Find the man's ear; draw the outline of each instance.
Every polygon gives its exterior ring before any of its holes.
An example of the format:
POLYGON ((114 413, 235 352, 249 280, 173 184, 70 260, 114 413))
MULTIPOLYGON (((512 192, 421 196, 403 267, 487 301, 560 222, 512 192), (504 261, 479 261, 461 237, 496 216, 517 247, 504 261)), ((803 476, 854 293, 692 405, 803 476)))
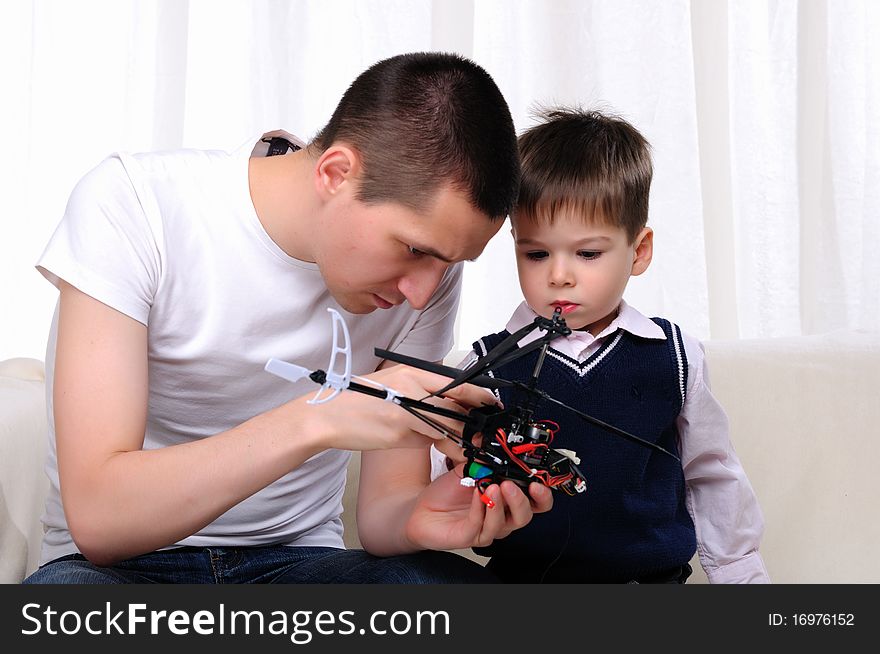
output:
POLYGON ((314 181, 316 190, 319 196, 326 201, 343 191, 353 187, 360 174, 362 163, 359 153, 353 148, 343 144, 334 144, 320 155, 314 169, 314 181))
POLYGON ((635 276, 643 273, 650 265, 653 255, 653 230, 649 227, 644 227, 637 236, 634 242, 634 259, 631 271, 631 275, 635 276))

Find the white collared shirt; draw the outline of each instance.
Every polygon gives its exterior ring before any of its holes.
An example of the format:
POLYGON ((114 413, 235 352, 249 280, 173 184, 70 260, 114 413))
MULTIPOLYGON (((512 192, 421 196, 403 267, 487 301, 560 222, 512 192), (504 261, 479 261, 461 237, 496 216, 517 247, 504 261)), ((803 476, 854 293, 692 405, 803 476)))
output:
MULTIPOLYGON (((695 526, 699 558, 710 583, 767 583, 771 582, 758 548, 764 529, 763 516, 751 485, 729 439, 728 419, 723 409, 711 392, 703 346, 696 338, 681 332, 688 364, 686 398, 676 424, 680 435, 680 451, 686 486, 686 504, 695 526)), ((551 342, 551 348, 581 363, 599 349, 605 340, 621 329, 640 337, 665 340, 666 336, 661 327, 622 300, 618 314, 611 324, 595 337, 586 331, 573 331, 568 337, 558 337, 551 342)), ((511 333, 533 322, 537 314, 523 301, 507 323, 506 329, 511 333)), ((539 338, 542 332, 536 329, 518 343, 521 347, 539 338)), ((476 360, 477 354, 473 352, 458 366, 464 368, 476 360)))

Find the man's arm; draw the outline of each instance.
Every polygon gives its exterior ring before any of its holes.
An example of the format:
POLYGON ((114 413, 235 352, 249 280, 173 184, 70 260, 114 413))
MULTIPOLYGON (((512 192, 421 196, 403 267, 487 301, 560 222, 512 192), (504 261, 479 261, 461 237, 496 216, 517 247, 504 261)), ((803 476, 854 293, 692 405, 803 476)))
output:
POLYGON ((311 429, 303 426, 306 418, 293 402, 261 415, 217 436, 177 446, 143 451, 148 392, 147 327, 66 284, 62 284, 54 386, 56 437, 62 497, 69 528, 80 551, 92 561, 101 565, 166 546, 198 531, 234 505, 283 475, 322 449, 311 429))
MULTIPOLYGON (((236 504, 290 471, 321 450, 332 448, 357 450, 425 446, 427 427, 395 406, 355 393, 344 393, 327 405, 308 405, 304 396, 259 415, 228 431, 184 444, 143 451, 148 397, 147 327, 62 282, 54 383, 54 406, 59 475, 66 519, 76 545, 89 560, 104 565, 173 544, 201 529, 236 504)), ((369 376, 412 396, 423 397, 428 386, 440 387, 445 378, 409 369, 382 371, 369 376)), ((479 388, 463 389, 464 402, 479 388)))

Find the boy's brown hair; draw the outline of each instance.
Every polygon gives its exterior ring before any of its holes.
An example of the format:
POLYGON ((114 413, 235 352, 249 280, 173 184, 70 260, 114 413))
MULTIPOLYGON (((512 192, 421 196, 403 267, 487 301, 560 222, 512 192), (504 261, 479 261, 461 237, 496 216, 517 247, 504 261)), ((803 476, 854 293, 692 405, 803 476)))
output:
POLYGON ((624 229, 631 244, 647 222, 650 186, 653 170, 649 144, 637 129, 621 117, 594 110, 558 108, 544 111, 538 115, 545 121, 528 129, 518 139, 522 173, 519 195, 513 218, 518 219, 553 221, 555 215, 563 210, 624 229))

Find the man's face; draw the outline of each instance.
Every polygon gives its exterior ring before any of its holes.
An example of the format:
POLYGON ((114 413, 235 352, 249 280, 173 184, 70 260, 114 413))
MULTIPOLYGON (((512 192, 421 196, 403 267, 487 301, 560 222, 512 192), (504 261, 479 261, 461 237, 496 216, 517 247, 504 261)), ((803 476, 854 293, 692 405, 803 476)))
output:
POLYGON ((434 197, 425 210, 417 211, 397 203, 366 204, 353 198, 337 206, 321 222, 320 234, 316 234, 313 253, 329 291, 340 305, 349 313, 363 314, 407 302, 415 309, 425 308, 451 263, 477 258, 502 224, 502 220, 490 221, 486 215, 473 207, 462 192, 444 186, 434 197))
POLYGON ((551 317, 558 305, 569 327, 573 329, 585 329, 596 335, 612 321, 631 275, 640 273, 642 269, 634 269, 637 247, 644 235, 651 231, 646 228, 631 245, 623 229, 599 223, 586 223, 582 217, 559 214, 552 224, 546 221, 517 220, 514 231, 519 281, 526 301, 535 312, 547 318, 551 317))

